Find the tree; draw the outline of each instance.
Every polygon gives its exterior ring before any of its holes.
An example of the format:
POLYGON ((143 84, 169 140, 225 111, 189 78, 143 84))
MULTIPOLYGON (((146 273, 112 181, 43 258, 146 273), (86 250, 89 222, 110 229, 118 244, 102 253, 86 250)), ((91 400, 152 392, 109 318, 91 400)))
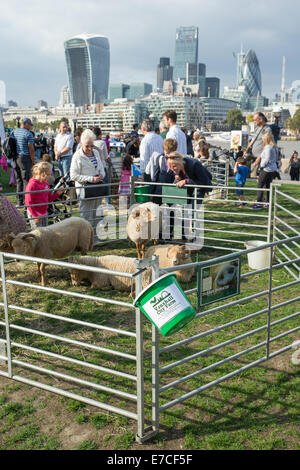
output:
POLYGON ((294 118, 289 118, 285 121, 285 125, 288 129, 298 133, 300 132, 300 109, 298 109, 295 113, 293 117, 294 118))
POLYGON ((226 122, 230 125, 232 129, 239 130, 240 130, 242 125, 245 123, 245 119, 240 110, 236 109, 233 109, 228 112, 226 122))

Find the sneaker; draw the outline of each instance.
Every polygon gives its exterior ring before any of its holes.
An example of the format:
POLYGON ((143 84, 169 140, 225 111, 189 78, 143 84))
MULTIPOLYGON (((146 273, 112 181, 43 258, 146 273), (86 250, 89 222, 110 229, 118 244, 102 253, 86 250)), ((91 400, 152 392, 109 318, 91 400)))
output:
POLYGON ((259 204, 254 204, 252 207, 252 209, 256 210, 264 208, 263 207, 263 206, 259 204))

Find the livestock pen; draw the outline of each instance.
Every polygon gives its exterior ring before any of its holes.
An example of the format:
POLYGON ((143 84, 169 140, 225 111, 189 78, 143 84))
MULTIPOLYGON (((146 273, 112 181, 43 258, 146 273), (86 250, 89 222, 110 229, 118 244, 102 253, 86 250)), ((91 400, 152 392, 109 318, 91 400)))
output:
MULTIPOLYGON (((262 383, 264 363, 291 349, 299 330, 299 297, 296 290, 299 283, 299 234, 299 201, 297 197, 297 185, 282 188, 273 185, 268 208, 260 213, 252 213, 248 206, 237 208, 232 187, 228 187, 230 198, 204 201, 204 245, 199 253, 193 255, 193 265, 199 274, 192 283, 183 286, 197 313, 195 320, 170 338, 162 337, 132 304, 132 297, 115 291, 96 292, 88 286, 71 287, 68 274, 69 263, 49 260, 49 288, 43 288, 37 284, 32 266, 37 260, 5 253, 1 254, 2 308, 1 320, 2 340, 1 375, 29 384, 137 421, 136 439, 142 443, 152 437, 155 443, 167 425, 170 429, 167 439, 171 439, 173 426, 182 428, 186 448, 201 446, 199 438, 207 429, 216 432, 210 418, 235 397, 232 415, 238 419, 251 409, 251 403, 242 406, 242 397, 255 369, 254 386, 264 391, 262 383), (240 292, 234 297, 206 306, 199 303, 199 280, 200 270, 213 263, 223 263, 239 257, 241 272, 240 292), (248 255, 260 249, 245 250, 244 241, 251 240, 263 240, 274 254, 274 260, 265 269, 251 270, 248 265, 248 255), (4 263, 17 258, 19 263, 4 263), (209 392, 215 394, 213 401, 209 392)), ((98 248, 97 255, 112 252, 135 256, 136 250, 128 246, 127 239, 106 240, 98 248)), ((156 259, 137 261, 136 274, 131 277, 138 293, 141 288, 141 275, 145 266, 151 266, 154 278, 170 270, 160 270, 156 259)), ((256 404, 258 399, 252 389, 252 398, 256 404)), ((250 196, 248 202, 255 198, 250 196)))

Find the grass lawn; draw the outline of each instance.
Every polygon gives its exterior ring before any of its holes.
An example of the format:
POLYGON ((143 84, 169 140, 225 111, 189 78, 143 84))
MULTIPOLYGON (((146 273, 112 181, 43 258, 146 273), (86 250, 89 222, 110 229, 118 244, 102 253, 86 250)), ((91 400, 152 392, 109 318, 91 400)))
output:
MULTIPOLYGON (((140 445, 135 442, 136 422, 123 416, 105 411, 74 399, 52 393, 0 376, 0 449, 79 449, 83 450, 106 449, 249 449, 258 450, 299 449, 299 391, 300 380, 299 367, 291 362, 292 350, 245 371, 160 414, 160 433, 152 440, 140 445)), ((124 409, 136 412, 136 404, 133 400, 76 383, 71 380, 60 380, 56 374, 63 373, 75 378, 132 394, 136 393, 135 383, 126 376, 121 377, 93 367, 98 366, 120 371, 127 375, 135 374, 135 362, 127 358, 109 355, 100 348, 110 349, 127 354, 135 355, 135 339, 124 335, 58 320, 54 316, 85 321, 126 331, 135 331, 135 314, 132 309, 45 291, 7 284, 10 321, 13 360, 18 361, 13 367, 14 374, 93 399, 124 409), (21 361, 48 369, 47 375, 21 365, 21 361), (50 354, 60 354, 77 360, 76 365, 56 358, 50 354), (78 345, 54 339, 45 334, 75 339, 78 345), (16 306, 36 310, 36 313, 17 310, 16 306), (51 313, 54 317, 42 317, 37 311, 51 313), (80 361, 91 363, 91 368, 83 367, 80 361), (49 355, 39 353, 32 348, 49 352, 49 355), (82 342, 88 343, 90 347, 83 347, 82 342), (17 327, 26 327, 27 331, 22 331, 17 327), (37 330, 41 334, 35 334, 30 330, 37 330)), ((170 338, 160 337, 160 348, 203 332, 202 337, 190 343, 162 353, 160 357, 160 367, 166 366, 188 356, 197 355, 192 360, 161 373, 161 387, 190 374, 195 375, 175 387, 167 388, 161 393, 160 405, 211 382, 264 356, 266 351, 264 346, 214 368, 209 367, 214 363, 264 341, 266 337, 267 312, 242 322, 238 320, 268 307, 267 295, 226 308, 228 302, 267 290, 269 280, 266 272, 242 279, 240 296, 212 306, 224 308, 198 318, 170 338), (206 331, 236 320, 234 325, 206 335, 206 331), (243 337, 244 333, 257 329, 251 336, 243 337), (203 374, 195 374, 206 366, 208 371, 203 374), (210 346, 211 353, 199 354, 210 346), (240 334, 240 340, 233 342, 229 341, 240 334), (222 348, 213 347, 226 342, 222 348)), ((79 287, 72 287, 67 269, 53 266, 47 266, 48 287, 132 303, 129 294, 112 291, 97 292, 86 281, 79 287)), ((151 324, 145 319, 144 326, 145 403, 147 425, 151 420, 151 324)), ((20 262, 8 264, 6 270, 7 279, 38 285, 36 263, 20 262)), ((228 221, 246 221, 242 211, 233 204, 209 203, 209 210, 225 212, 219 216, 218 230, 228 230, 228 221), (235 215, 225 215, 229 208, 235 215)), ((103 246, 95 254, 125 254, 134 257, 137 251, 125 240, 103 246)), ((299 295, 298 284, 273 292, 272 306, 292 299, 299 295)), ((299 311, 299 301, 274 309, 270 321, 274 322, 299 311)), ((272 287, 279 287, 295 279, 282 267, 273 271, 272 287)), ((271 337, 299 326, 299 316, 271 327, 271 337)), ((271 342, 271 353, 290 344, 300 335, 296 333, 271 342)), ((199 262, 229 253, 219 249, 205 248, 199 253, 199 262)), ((298 230, 297 220, 282 213, 282 217, 298 230)), ((242 256, 242 273, 249 272, 247 257, 242 256)), ((229 233, 217 232, 219 240, 232 237, 229 233)), ((284 186, 284 191, 297 197, 290 186, 284 186)), ((197 294, 190 294, 190 301, 196 306, 197 294)), ((5 337, 5 327, 0 323, 0 337, 5 337)), ((196 283, 194 279, 185 289, 195 288, 196 283)), ((260 227, 244 229, 260 233, 260 227)), ((0 358, 0 371, 7 370, 0 358)), ((4 311, 0 307, 0 319, 3 323, 4 311)), ((293 203, 284 206, 293 210, 293 203)), ((9 189, 4 181, 4 193, 9 189)), ((263 219, 258 224, 266 224, 263 219)))

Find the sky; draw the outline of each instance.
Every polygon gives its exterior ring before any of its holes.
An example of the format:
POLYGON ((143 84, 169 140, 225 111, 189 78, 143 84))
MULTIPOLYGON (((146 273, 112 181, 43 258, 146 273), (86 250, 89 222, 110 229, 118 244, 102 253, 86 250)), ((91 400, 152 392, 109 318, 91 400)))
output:
POLYGON ((286 86, 290 86, 292 81, 300 79, 299 44, 299 22, 300 4, 299 0, 198 0, 153 0, 149 2, 137 0, 30 0, 23 2, 19 0, 2 0, 0 8, 0 42, 2 50, 0 66, 0 80, 5 81, 7 99, 14 99, 20 106, 37 105, 38 100, 45 99, 51 107, 58 104, 60 90, 67 82, 67 76, 63 42, 77 34, 88 33, 100 34, 108 37, 110 44, 110 83, 148 82, 156 86, 156 72, 160 57, 170 57, 172 66, 174 62, 176 28, 180 26, 199 26, 199 62, 206 63, 207 76, 218 76, 221 80, 221 93, 225 85, 235 86, 236 63, 232 52, 238 52, 242 42, 244 50, 255 49, 262 73, 262 93, 271 98, 281 89, 282 56, 286 55, 286 86))

